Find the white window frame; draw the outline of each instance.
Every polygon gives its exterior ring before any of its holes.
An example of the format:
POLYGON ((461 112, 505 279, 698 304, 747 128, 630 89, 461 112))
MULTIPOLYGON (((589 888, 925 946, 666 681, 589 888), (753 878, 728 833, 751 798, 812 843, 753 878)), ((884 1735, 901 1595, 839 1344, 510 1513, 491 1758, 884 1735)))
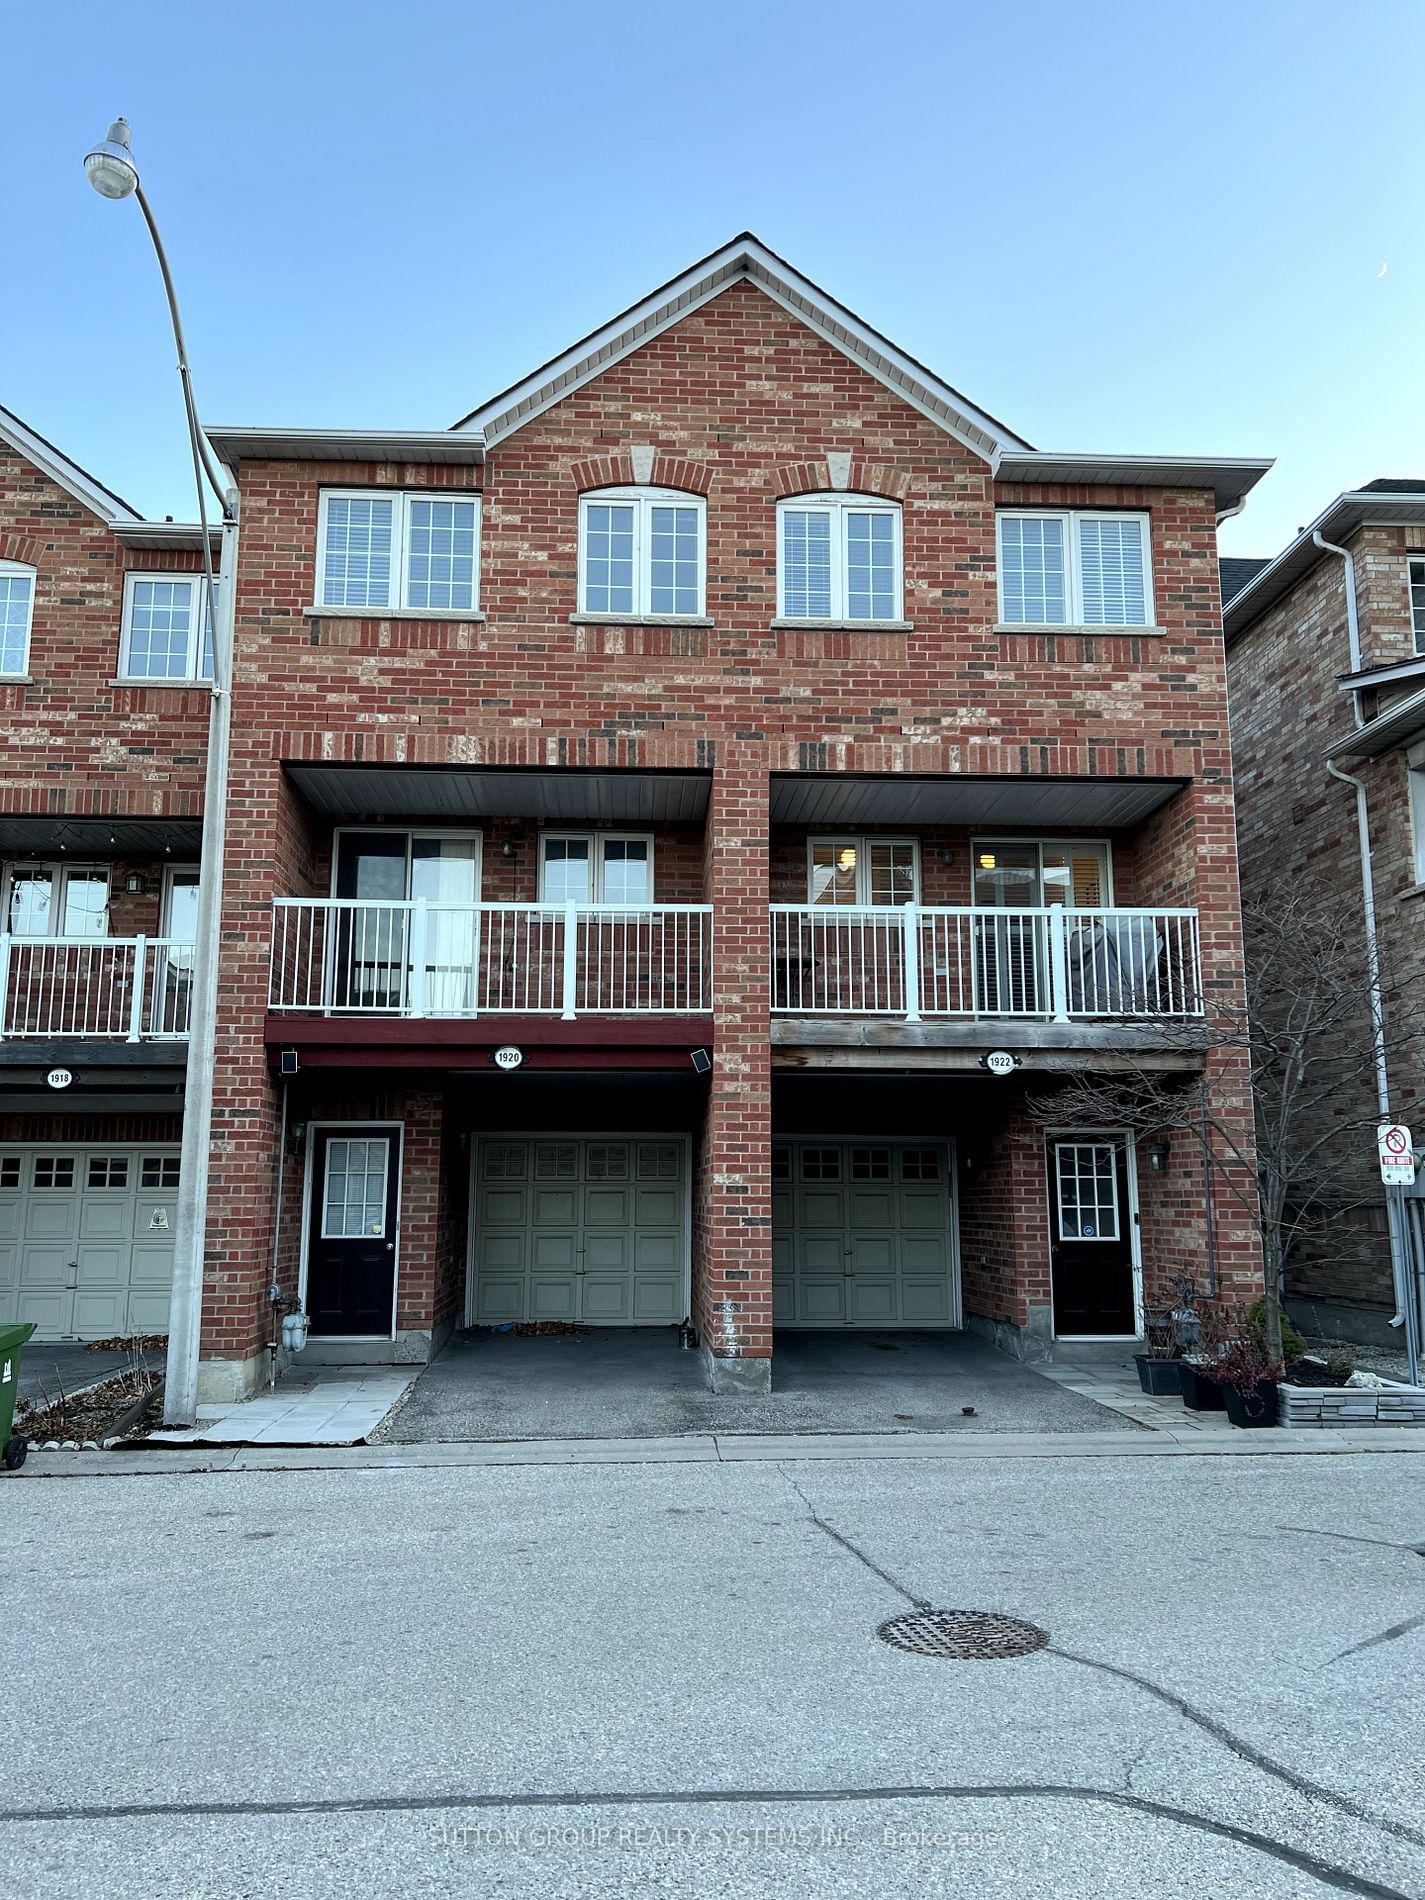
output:
POLYGON ((996 510, 997 609, 1001 624, 1036 628, 1051 627, 1086 627, 1109 635, 1156 625, 1153 585, 1152 516, 1145 510, 1106 510, 1006 508, 996 510), (1065 619, 1061 622, 1009 622, 1005 611, 1003 577, 1004 567, 1002 524, 1008 518, 1023 520, 1055 520, 1064 524, 1065 554, 1065 619), (1077 529, 1080 522, 1093 520, 1120 521, 1134 519, 1142 524, 1142 558, 1145 619, 1141 622, 1085 622, 1084 618, 1081 544, 1077 529))
POLYGON ((205 631, 210 621, 211 609, 207 601, 207 578, 202 572, 178 571, 131 570, 125 573, 122 611, 118 677, 122 682, 151 686, 190 686, 211 687, 212 678, 201 671, 205 631), (134 593, 140 584, 187 582, 193 589, 197 610, 192 618, 185 669, 181 675, 153 675, 133 672, 131 651, 134 593))
MULTIPOLYGON (((573 829, 553 828, 540 834, 538 870, 539 902, 545 903, 547 847, 552 840, 587 842, 590 846, 591 893, 588 902, 599 905, 604 904, 604 846, 610 842, 630 843, 640 842, 646 845, 649 876, 648 907, 656 902, 655 834, 635 831, 593 831, 573 829)), ((640 906, 620 904, 619 909, 636 909, 640 906)))
POLYGON ((892 518, 893 573, 891 614, 884 617, 856 617, 854 625, 899 625, 904 619, 903 518, 901 504, 877 496, 848 492, 833 492, 784 497, 777 502, 777 618, 829 625, 850 620, 848 575, 849 557, 848 518, 854 514, 882 514, 892 518), (788 513, 826 512, 832 517, 831 548, 830 613, 824 616, 791 615, 786 602, 785 519, 788 513))
POLYGON ((707 528, 706 497, 691 492, 652 486, 625 486, 586 491, 579 496, 578 526, 577 587, 578 612, 613 621, 655 619, 662 624, 706 618, 707 528), (587 524, 589 507, 613 504, 634 505, 633 567, 634 571, 634 605, 627 613, 589 606, 587 595, 587 524), (657 506, 674 506, 694 509, 697 520, 697 553, 698 567, 696 604, 692 613, 680 613, 652 608, 652 539, 651 512, 657 506))
POLYGON ((109 940, 113 891, 111 869, 103 863, 86 863, 61 860, 6 863, 0 890, 0 933, 8 929, 13 886, 16 872, 44 872, 51 878, 54 900, 51 904, 50 921, 54 927, 42 938, 30 938, 23 941, 101 942, 109 940), (59 928, 63 921, 67 900, 67 885, 71 875, 89 878, 98 875, 104 878, 107 892, 103 936, 70 938, 59 928))
POLYGON ((333 900, 357 903, 374 900, 337 900, 337 887, 340 865, 341 840, 348 835, 366 836, 375 833, 403 838, 405 847, 405 895, 400 901, 410 904, 414 858, 414 843, 418 840, 433 839, 441 841, 474 842, 475 849, 472 857, 475 903, 483 902, 483 831, 477 828, 451 828, 435 826, 402 826, 371 823, 336 826, 333 831, 329 877, 330 895, 333 900))
POLYGON ((1425 588, 1425 555, 1410 557, 1407 562, 1407 577, 1406 588, 1407 606, 1413 637, 1414 652, 1417 657, 1425 657, 1425 611, 1416 614, 1415 591, 1417 586, 1425 588))
POLYGON ((314 582, 314 606, 354 618, 383 618, 398 614, 453 619, 470 618, 480 612, 482 547, 483 543, 483 497, 479 490, 434 488, 408 491, 374 487, 356 488, 323 488, 319 500, 314 582), (391 591, 394 597, 381 605, 349 605, 343 602, 328 602, 325 597, 325 556, 329 508, 331 500, 379 500, 392 500, 391 591), (416 502, 457 501, 474 505, 474 544, 471 606, 451 608, 412 607, 408 603, 410 580, 409 572, 410 508, 416 502))
POLYGON ((1015 836, 1010 833, 973 838, 971 845, 971 902, 972 906, 975 875, 979 868, 979 855, 1002 848, 1033 849, 1037 855, 1036 873, 1039 889, 1038 908, 1047 908, 1044 901, 1044 853, 1047 848, 1071 854, 1075 850, 1102 851, 1105 869, 1104 900, 1099 908, 1106 911, 1115 908, 1113 845, 1111 839, 1100 837, 1015 836))
POLYGON ((1407 773, 1414 876, 1417 885, 1425 887, 1425 742, 1411 748, 1407 755, 1407 773))
POLYGON ((29 564, 11 560, 0 560, 0 577, 16 577, 29 579, 29 601, 24 630, 23 647, 18 667, 9 669, 0 664, 0 680, 24 679, 28 676, 38 575, 36 569, 29 564))
POLYGON ((918 905, 922 900, 920 841, 914 836, 869 834, 817 833, 808 836, 806 843, 806 904, 811 909, 833 911, 838 907, 831 904, 817 905, 814 891, 814 851, 816 846, 854 847, 856 851, 857 896, 855 906, 839 906, 843 909, 859 908, 893 910, 904 909, 904 905, 876 905, 871 896, 871 869, 868 850, 873 846, 909 846, 912 853, 912 896, 907 902, 918 905))

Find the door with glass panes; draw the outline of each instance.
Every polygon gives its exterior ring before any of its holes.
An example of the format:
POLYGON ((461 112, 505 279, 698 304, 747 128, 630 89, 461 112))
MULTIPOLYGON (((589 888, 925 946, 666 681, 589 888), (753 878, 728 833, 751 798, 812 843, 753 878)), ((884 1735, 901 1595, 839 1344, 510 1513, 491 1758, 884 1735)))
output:
POLYGON ((478 833, 350 831, 336 835, 334 896, 352 901, 337 912, 332 933, 329 987, 334 1009, 398 1014, 419 1008, 426 1016, 475 1014, 479 999, 479 912, 481 841, 478 833), (420 916, 411 905, 425 899, 420 916))
POLYGON ((1057 1337, 1131 1337, 1137 1333, 1134 1263, 1134 1229, 1136 1220, 1130 1185, 1131 1160, 1126 1139, 1116 1135, 1077 1133, 1049 1141, 1048 1164, 1053 1310, 1057 1337))
POLYGON ((987 1015, 1034 1015, 1048 1014, 1051 1007, 1047 961, 1048 937, 1040 911, 1059 908, 1071 913, 1101 910, 1111 903, 1109 846, 1103 842, 1017 840, 977 842, 973 847, 973 900, 976 910, 1002 914, 974 918, 976 1008, 987 1015))

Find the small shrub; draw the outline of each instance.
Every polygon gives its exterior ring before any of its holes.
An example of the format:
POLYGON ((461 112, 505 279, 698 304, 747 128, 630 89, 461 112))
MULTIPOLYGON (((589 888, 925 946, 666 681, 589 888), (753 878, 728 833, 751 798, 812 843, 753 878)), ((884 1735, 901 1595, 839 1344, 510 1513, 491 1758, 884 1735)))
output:
MULTIPOLYGON (((1283 1311, 1281 1318, 1282 1350, 1285 1362, 1289 1364, 1301 1356, 1305 1349, 1305 1343, 1283 1311)), ((1250 1306, 1249 1317, 1250 1328, 1265 1350, 1266 1326, 1266 1303, 1264 1297, 1260 1297, 1250 1306)))

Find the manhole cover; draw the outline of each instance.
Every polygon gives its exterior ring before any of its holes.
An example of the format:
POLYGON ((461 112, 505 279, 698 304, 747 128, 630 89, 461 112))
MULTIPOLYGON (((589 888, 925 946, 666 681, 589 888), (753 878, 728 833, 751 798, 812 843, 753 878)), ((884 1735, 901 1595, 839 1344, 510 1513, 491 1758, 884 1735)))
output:
POLYGON ((935 1610, 925 1609, 893 1617, 880 1625, 875 1634, 889 1645, 916 1655, 935 1658, 985 1660, 1019 1657, 1047 1646, 1049 1633, 1026 1621, 995 1613, 966 1610, 935 1610))

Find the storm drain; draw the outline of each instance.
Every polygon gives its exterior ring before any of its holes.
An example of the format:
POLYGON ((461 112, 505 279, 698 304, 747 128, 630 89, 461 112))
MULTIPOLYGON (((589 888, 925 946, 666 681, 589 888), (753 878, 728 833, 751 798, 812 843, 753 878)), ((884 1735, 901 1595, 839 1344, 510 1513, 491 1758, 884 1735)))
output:
POLYGON ((923 1609, 891 1618, 877 1627, 876 1635, 888 1645, 918 1656, 942 1659, 994 1660, 1024 1656, 1045 1647, 1051 1639, 1046 1631, 1026 1621, 996 1613, 967 1610, 941 1610, 923 1609))

